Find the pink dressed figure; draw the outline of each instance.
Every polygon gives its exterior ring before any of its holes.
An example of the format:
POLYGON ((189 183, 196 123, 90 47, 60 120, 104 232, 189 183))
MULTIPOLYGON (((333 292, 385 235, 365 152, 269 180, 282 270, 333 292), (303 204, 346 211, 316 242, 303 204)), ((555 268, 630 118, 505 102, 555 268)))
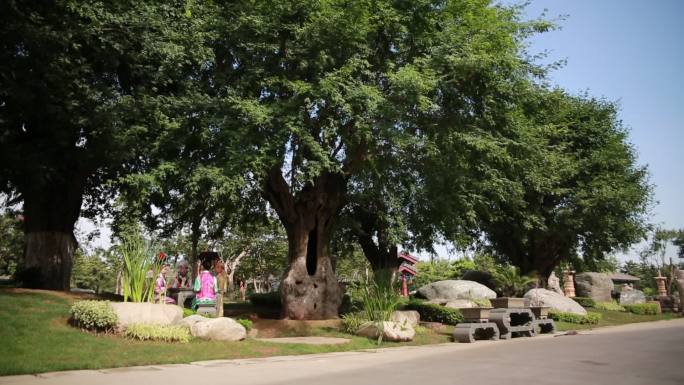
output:
POLYGON ((203 269, 197 277, 193 289, 197 293, 193 304, 193 308, 196 309, 198 304, 216 304, 216 295, 219 289, 216 277, 211 273, 212 261, 210 260, 206 260, 202 262, 203 269))
POLYGON ((169 271, 169 265, 165 264, 162 268, 158 277, 155 283, 155 302, 158 303, 174 304, 176 303, 174 299, 170 297, 166 296, 167 290, 166 276, 169 271))

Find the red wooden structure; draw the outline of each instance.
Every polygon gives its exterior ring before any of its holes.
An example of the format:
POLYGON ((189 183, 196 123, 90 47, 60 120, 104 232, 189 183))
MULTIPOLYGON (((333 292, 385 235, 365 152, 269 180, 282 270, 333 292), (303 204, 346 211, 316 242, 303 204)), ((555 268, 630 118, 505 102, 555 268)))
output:
POLYGON ((402 296, 408 296, 408 282, 412 280, 417 274, 417 270, 415 265, 418 261, 418 259, 407 252, 403 250, 398 256, 400 261, 400 265, 398 269, 399 274, 401 274, 402 283, 402 287, 401 292, 402 296))

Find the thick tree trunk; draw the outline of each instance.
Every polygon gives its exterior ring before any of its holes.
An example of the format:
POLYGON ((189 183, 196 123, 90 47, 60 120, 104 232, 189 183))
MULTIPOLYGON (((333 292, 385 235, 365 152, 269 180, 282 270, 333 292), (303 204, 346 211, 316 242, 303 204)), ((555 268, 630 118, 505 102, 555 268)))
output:
POLYGON ((75 223, 79 217, 83 194, 83 185, 79 180, 74 179, 66 182, 45 184, 41 189, 36 185, 32 186, 30 191, 22 191, 24 202, 25 232, 26 245, 24 263, 24 284, 31 287, 54 290, 69 290, 73 255, 77 245, 73 232, 75 223))
POLYGON ((379 245, 375 244, 370 236, 363 237, 359 236, 358 239, 366 258, 369 262, 374 272, 381 271, 381 270, 394 271, 398 269, 400 262, 396 245, 389 246, 387 245, 379 245))
POLYGON ((58 290, 69 290, 72 265, 72 257, 77 246, 75 239, 72 233, 62 232, 31 232, 26 234, 25 278, 24 285, 28 287, 58 290))
POLYGON ((343 203, 347 180, 340 174, 326 173, 317 177, 314 182, 305 186, 295 200, 278 167, 270 171, 264 195, 275 209, 287 232, 289 265, 280 285, 283 318, 300 320, 307 319, 324 319, 337 318, 343 294, 334 271, 332 258, 330 254, 330 238, 334 219, 343 203))
POLYGON ((288 232, 290 265, 289 269, 281 283, 281 292, 283 307, 283 317, 289 319, 329 319, 338 317, 338 309, 341 304, 342 292, 333 268, 329 250, 329 235, 324 226, 317 226, 312 229, 298 226, 288 232))
POLYGON ((390 243, 389 231, 389 223, 380 217, 386 209, 384 202, 375 202, 372 206, 366 205, 359 205, 353 208, 352 212, 356 223, 352 230, 362 249, 374 272, 384 270, 392 272, 399 268, 400 262, 398 255, 397 245, 390 243))

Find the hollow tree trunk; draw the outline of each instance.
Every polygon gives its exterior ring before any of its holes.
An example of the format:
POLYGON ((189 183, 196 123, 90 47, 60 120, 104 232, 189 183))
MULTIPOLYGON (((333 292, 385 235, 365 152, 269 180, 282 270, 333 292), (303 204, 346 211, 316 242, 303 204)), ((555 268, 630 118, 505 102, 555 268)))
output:
POLYGON ((288 238, 288 253, 289 265, 280 285, 283 318, 300 320, 307 319, 324 319, 337 318, 343 294, 333 268, 334 264, 330 252, 330 239, 334 219, 342 205, 346 188, 346 179, 341 174, 325 173, 303 188, 296 200, 278 168, 270 170, 264 194, 276 211, 285 228, 288 238))
POLYGON ((289 252, 290 267, 281 284, 281 292, 283 307, 283 317, 290 319, 323 319, 336 318, 343 294, 332 266, 332 262, 329 251, 329 233, 324 226, 316 224, 313 228, 300 225, 288 230, 289 252))
POLYGON ((32 185, 29 191, 22 191, 24 200, 25 233, 24 284, 30 287, 54 290, 69 290, 73 255, 77 246, 77 242, 73 234, 75 223, 79 217, 83 194, 83 184, 77 180, 71 180, 61 183, 49 183, 32 185))

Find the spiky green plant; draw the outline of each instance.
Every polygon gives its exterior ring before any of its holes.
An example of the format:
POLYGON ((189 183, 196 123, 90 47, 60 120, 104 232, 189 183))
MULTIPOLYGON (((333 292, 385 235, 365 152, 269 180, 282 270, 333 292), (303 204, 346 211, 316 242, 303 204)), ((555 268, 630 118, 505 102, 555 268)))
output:
POLYGON ((396 310, 401 301, 397 284, 391 271, 379 271, 374 273, 373 278, 368 282, 359 286, 356 290, 355 296, 361 300, 362 306, 361 315, 366 319, 375 324, 379 331, 378 344, 382 343, 382 335, 384 331, 384 322, 391 320, 392 313, 396 310))
POLYGON ((141 302, 152 302, 154 297, 154 282, 160 271, 162 266, 162 262, 155 258, 153 249, 149 243, 139 234, 133 234, 125 237, 119 248, 119 251, 123 260, 123 267, 122 282, 124 301, 141 302))

